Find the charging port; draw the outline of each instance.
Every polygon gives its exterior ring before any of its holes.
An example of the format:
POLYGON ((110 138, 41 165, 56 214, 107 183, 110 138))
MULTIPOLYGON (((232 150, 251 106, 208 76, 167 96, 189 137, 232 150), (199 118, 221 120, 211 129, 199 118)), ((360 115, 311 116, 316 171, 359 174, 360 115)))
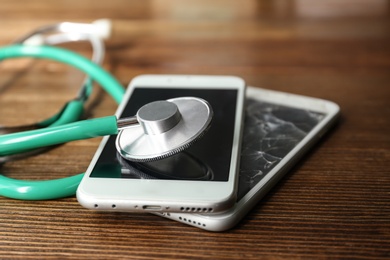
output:
POLYGON ((143 208, 144 210, 153 211, 160 211, 162 209, 161 206, 153 205, 144 205, 143 208))

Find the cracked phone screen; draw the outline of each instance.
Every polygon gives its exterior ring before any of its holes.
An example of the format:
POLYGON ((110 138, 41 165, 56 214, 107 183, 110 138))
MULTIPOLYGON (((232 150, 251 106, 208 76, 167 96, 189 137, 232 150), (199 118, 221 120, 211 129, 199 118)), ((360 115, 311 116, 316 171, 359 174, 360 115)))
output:
MULTIPOLYGON (((325 116, 325 114, 252 99, 246 99, 245 114, 241 151, 241 156, 237 199, 239 200, 282 160, 325 116)), ((227 152, 230 148, 218 146, 214 143, 217 139, 221 144, 225 139, 221 137, 221 131, 227 131, 227 126, 214 129, 214 133, 209 136, 207 135, 187 150, 171 157, 153 162, 143 163, 129 162, 116 153, 114 135, 110 139, 90 177, 149 179, 163 179, 195 181, 224 181, 220 177, 216 176, 216 172, 227 172, 218 169, 222 166, 226 166, 231 157, 226 157, 221 151, 227 152), (227 159, 223 161, 217 158, 221 157, 227 159), (207 152, 211 148, 215 149, 211 152, 207 152)), ((223 105, 224 102, 231 107, 231 100, 220 101, 221 93, 217 93, 214 98, 208 97, 209 102, 213 102, 213 107, 223 105)), ((230 113, 220 108, 215 111, 222 111, 219 121, 223 122, 230 113)), ((138 104, 129 103, 136 109, 138 104)), ((183 95, 183 93, 176 93, 176 95, 183 95)), ((153 96, 149 94, 142 97, 153 96)), ((138 102, 147 102, 143 100, 138 102)))
POLYGON ((246 105, 246 110, 244 130, 243 134, 240 167, 240 171, 237 202, 268 173, 325 117, 325 114, 302 109, 299 109, 286 106, 248 99, 246 105))

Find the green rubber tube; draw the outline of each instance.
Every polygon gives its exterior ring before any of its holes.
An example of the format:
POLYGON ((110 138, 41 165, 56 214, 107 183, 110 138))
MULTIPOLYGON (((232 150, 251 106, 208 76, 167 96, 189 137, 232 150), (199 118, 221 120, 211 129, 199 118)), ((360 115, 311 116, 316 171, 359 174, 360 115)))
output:
POLYGON ((59 179, 39 181, 27 181, 11 179, 4 176, 0 174, 0 194, 3 196, 15 199, 26 200, 45 200, 61 198, 72 196, 76 193, 77 188, 84 174, 79 174, 73 176, 59 179))
MULTIPOLYGON (((4 138, 0 143, 0 154, 13 153, 25 146, 32 148, 38 146, 59 143, 66 141, 75 140, 101 135, 112 134, 117 132, 116 120, 115 116, 105 118, 100 121, 77 122, 72 127, 73 135, 71 138, 65 137, 60 138, 55 135, 68 135, 69 124, 61 127, 60 124, 67 123, 71 119, 77 116, 82 110, 77 102, 73 102, 64 111, 59 121, 55 123, 50 127, 34 134, 39 137, 33 141, 28 133, 16 133, 18 140, 22 144, 16 144, 17 142, 8 136, 0 136, 4 138), (50 137, 49 141, 45 141, 46 137, 50 137), (108 129, 99 129, 103 127, 108 129)), ((105 70, 89 60, 75 53, 61 48, 49 46, 38 46, 12 45, 6 47, 0 48, 0 60, 11 58, 26 57, 49 59, 61 62, 72 66, 79 69, 101 85, 114 99, 117 103, 121 102, 125 91, 121 84, 105 70)), ((38 181, 28 181, 16 180, 0 175, 0 195, 11 198, 26 200, 41 200, 56 199, 75 195, 78 186, 84 174, 77 175, 61 179, 38 181)))
POLYGON ((86 58, 71 51, 57 47, 47 46, 39 46, 17 45, 12 45, 6 47, 0 48, 0 60, 11 58, 24 57, 44 58, 53 60, 68 64, 86 73, 91 78, 99 83, 114 99, 118 103, 120 103, 124 94, 124 89, 120 83, 111 75, 96 64, 86 58))
POLYGON ((55 126, 73 122, 79 120, 82 115, 84 111, 84 103, 82 100, 76 99, 77 100, 72 100, 66 103, 65 105, 60 112, 45 120, 38 123, 36 124, 42 128, 44 127, 55 126))
POLYGON ((117 121, 115 116, 108 116, 94 119, 79 121, 72 123, 40 129, 9 134, 0 136, 0 156, 3 156, 18 153, 22 151, 59 144, 72 141, 86 139, 101 136, 117 134, 117 121))

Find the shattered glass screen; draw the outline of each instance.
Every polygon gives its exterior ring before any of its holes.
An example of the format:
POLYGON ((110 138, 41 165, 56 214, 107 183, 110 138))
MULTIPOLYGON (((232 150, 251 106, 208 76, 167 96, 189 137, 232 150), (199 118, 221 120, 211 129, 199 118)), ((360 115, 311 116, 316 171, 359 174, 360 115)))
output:
MULTIPOLYGON (((198 181, 227 181, 230 163, 235 110, 236 92, 224 90, 211 90, 177 89, 170 91, 158 89, 140 89, 134 92, 122 116, 129 116, 135 114, 138 108, 147 102, 181 96, 197 96, 209 101, 215 111, 212 125, 205 136, 185 151, 178 154, 159 161, 144 163, 136 163, 125 160, 115 151, 115 136, 111 136, 100 156, 89 177, 102 178, 158 179, 198 181)), ((245 120, 242 144, 238 196, 239 200, 266 175, 324 118, 325 114, 290 107, 251 99, 247 99, 246 103, 245 120)))
POLYGON ((246 109, 246 113, 241 156, 239 184, 238 189, 238 201, 282 160, 325 116, 325 114, 279 105, 248 99, 246 109))

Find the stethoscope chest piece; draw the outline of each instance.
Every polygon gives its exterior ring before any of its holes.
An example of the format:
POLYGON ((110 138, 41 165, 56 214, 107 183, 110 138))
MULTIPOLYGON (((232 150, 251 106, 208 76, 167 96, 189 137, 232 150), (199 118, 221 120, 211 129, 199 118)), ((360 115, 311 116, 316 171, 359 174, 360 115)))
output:
POLYGON ((200 138, 210 125, 213 114, 212 109, 208 102, 202 99, 193 97, 182 97, 170 99, 165 101, 156 101, 145 105, 138 110, 137 115, 138 125, 133 125, 120 131, 116 140, 116 146, 117 150, 122 157, 128 160, 133 161, 144 162, 158 160, 168 157, 184 150, 200 138))

